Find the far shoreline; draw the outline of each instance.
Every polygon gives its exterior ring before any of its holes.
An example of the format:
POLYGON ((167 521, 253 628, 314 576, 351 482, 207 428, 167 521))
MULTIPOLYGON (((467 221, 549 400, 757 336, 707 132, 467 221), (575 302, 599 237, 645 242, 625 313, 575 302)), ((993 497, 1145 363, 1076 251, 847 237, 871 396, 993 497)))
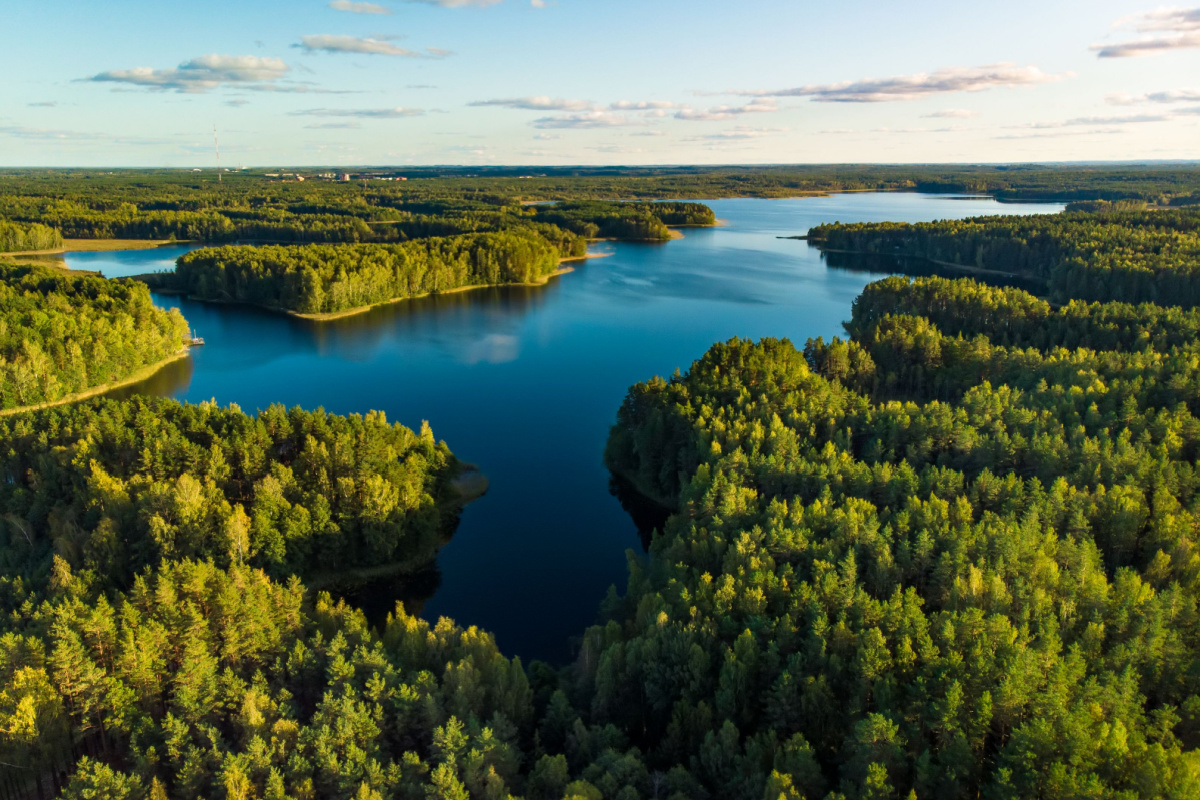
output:
POLYGON ((0 252, 0 256, 8 258, 61 255, 72 253, 156 249, 164 246, 190 244, 187 240, 110 239, 109 239, 67 239, 61 248, 28 251, 0 252))

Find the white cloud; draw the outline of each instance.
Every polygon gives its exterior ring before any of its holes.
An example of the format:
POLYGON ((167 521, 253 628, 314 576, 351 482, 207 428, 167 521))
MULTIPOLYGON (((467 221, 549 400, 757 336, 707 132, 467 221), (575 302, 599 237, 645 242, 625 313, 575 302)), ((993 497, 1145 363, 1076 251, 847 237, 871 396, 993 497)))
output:
POLYGON ((469 105, 473 107, 485 107, 492 106, 523 110, 552 111, 569 111, 598 110, 591 101, 557 98, 553 98, 546 96, 530 96, 532 97, 505 98, 471 102, 469 105))
POLYGON ((955 125, 939 128, 899 128, 883 127, 872 129, 871 133, 908 134, 941 133, 953 133, 971 130, 971 128, 960 125, 955 125))
POLYGON ((622 100, 610 104, 609 109, 616 111, 647 111, 670 110, 676 109, 681 107, 680 105, 669 101, 634 101, 622 100))
POLYGON ((347 90, 327 89, 316 86, 309 82, 289 82, 285 83, 255 84, 237 87, 239 91, 247 91, 273 93, 320 94, 332 94, 337 95, 362 93, 362 90, 347 90))
POLYGON ((372 15, 389 15, 392 13, 390 9, 378 4, 369 2, 355 2, 352 0, 334 0, 328 4, 330 8, 335 10, 357 14, 372 15))
POLYGON ((1200 8, 1188 9, 1166 8, 1131 17, 1118 21, 1116 27, 1126 27, 1131 25, 1141 32, 1175 32, 1191 30, 1200 30, 1200 8))
POLYGON ((959 92, 975 92, 995 88, 1035 85, 1059 80, 1066 76, 1050 75, 1033 66, 1020 67, 1010 62, 974 67, 953 67, 940 69, 933 72, 878 79, 868 79, 820 85, 809 85, 772 91, 738 91, 729 93, 746 96, 767 97, 809 97, 818 102, 852 102, 859 103, 915 100, 932 95, 959 92))
POLYGON ((1097 116, 1081 117, 1058 121, 1048 122, 1030 123, 1005 127, 1012 129, 1045 130, 1087 126, 1114 126, 1162 122, 1171 120, 1174 116, 1168 112, 1158 114, 1142 114, 1118 116, 1097 116))
POLYGON ((282 78, 289 70, 288 65, 279 58, 209 54, 187 61, 172 69, 156 69, 144 67, 104 72, 86 79, 91 81, 123 83, 158 90, 171 90, 188 93, 202 92, 227 84, 269 84, 282 78))
POLYGON ((417 3, 428 5, 433 5, 448 8, 457 8, 476 7, 481 8, 496 5, 504 0, 402 0, 402 2, 417 3))
POLYGON ((533 8, 543 9, 547 7, 547 4, 546 0, 530 0, 530 3, 533 8))
POLYGON ((543 141, 558 140, 563 137, 559 134, 552 134, 542 133, 540 134, 536 134, 533 138, 537 140, 543 141))
POLYGON ((1175 50, 1200 48, 1200 32, 1172 36, 1144 39, 1112 45, 1093 45, 1091 49, 1098 52, 1098 56, 1102 58, 1114 58, 1141 57, 1159 54, 1175 50))
POLYGON ((940 119, 970 119, 978 116, 980 112, 964 109, 947 109, 923 115, 923 118, 940 119))
POLYGON ((536 128, 549 129, 588 129, 620 127, 641 124, 628 118, 624 115, 601 111, 590 111, 550 117, 545 117, 535 120, 533 124, 536 128))
POLYGON ((1176 50, 1200 48, 1200 8, 1190 9, 1177 9, 1171 8, 1154 11, 1120 20, 1113 27, 1122 28, 1132 27, 1139 33, 1150 35, 1133 40, 1110 45, 1092 45, 1091 49, 1097 52, 1100 58, 1118 58, 1150 56, 1176 50))
POLYGON ((786 132, 787 128, 756 128, 745 126, 738 126, 727 130, 699 137, 698 140, 723 141, 751 140, 786 132))
POLYGON ((357 37, 345 35, 310 35, 301 37, 301 42, 293 46, 302 48, 309 53, 321 52, 334 53, 346 53, 416 58, 417 57, 443 57, 451 55, 450 51, 434 48, 430 48, 423 53, 398 46, 384 38, 357 37))
POLYGON ((1079 130, 1065 129, 1048 131, 1044 130, 1013 134, 1004 134, 990 137, 994 140, 1011 140, 1053 138, 1071 136, 1094 136, 1098 135, 1107 136, 1125 133, 1126 129, 1118 128, 1096 128, 1085 130, 1079 130))
POLYGON ((397 107, 395 108, 371 109, 339 109, 319 108, 290 112, 294 116, 337 117, 346 117, 384 119, 403 118, 421 116, 426 113, 424 109, 397 107))
POLYGON ((357 122, 326 122, 324 123, 313 123, 305 126, 306 129, 359 129, 363 126, 357 122))
POLYGON ((57 101, 45 101, 41 102, 32 102, 27 104, 28 107, 37 107, 52 108, 58 105, 57 101))
POLYGON ((78 143, 101 142, 130 145, 151 145, 174 144, 168 140, 139 137, 119 136, 110 134, 57 129, 35 128, 16 125, 0 125, 0 137, 8 137, 27 141, 56 142, 65 144, 78 143))
POLYGON ((1145 103, 1167 104, 1185 102, 1200 102, 1200 90, 1169 90, 1135 96, 1117 93, 1105 96, 1106 102, 1113 105, 1124 106, 1145 103))
POLYGON ((776 100, 769 98, 760 98, 752 101, 743 106, 730 106, 726 105, 702 110, 685 107, 678 111, 675 116, 677 119, 689 121, 726 121, 735 119, 739 116, 751 113, 768 113, 777 112, 779 108, 776 100))
POLYGON ((609 154, 624 154, 629 155, 638 154, 642 154, 647 151, 642 148, 637 148, 618 145, 602 145, 589 148, 594 151, 609 154))

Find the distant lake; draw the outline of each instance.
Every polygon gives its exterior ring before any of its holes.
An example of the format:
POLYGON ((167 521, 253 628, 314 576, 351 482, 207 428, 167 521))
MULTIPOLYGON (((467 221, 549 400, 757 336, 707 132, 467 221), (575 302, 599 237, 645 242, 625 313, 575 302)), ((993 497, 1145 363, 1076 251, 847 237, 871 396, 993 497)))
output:
MULTIPOLYGON (((626 587, 626 550, 643 551, 637 526, 612 492, 602 457, 607 433, 630 384, 685 369, 715 342, 732 338, 788 337, 800 347, 808 337, 840 335, 856 295, 884 272, 829 268, 808 242, 776 238, 803 234, 818 222, 918 221, 992 214, 1053 213, 1061 205, 1001 204, 987 198, 903 193, 864 193, 791 200, 708 200, 725 227, 685 230, 685 239, 657 245, 612 243, 595 245, 609 257, 590 260, 544 287, 492 288, 396 304, 337 322, 318 324, 241 307, 208 305, 156 295, 163 307, 178 307, 208 344, 137 389, 195 402, 212 399, 253 412, 276 402, 345 413, 385 410, 389 419, 416 428, 424 418, 461 459, 478 465, 492 482, 488 496, 466 508, 456 536, 441 552, 436 570, 402 585, 369 587, 352 598, 378 619, 400 597, 431 620, 443 615, 492 631, 505 654, 563 663, 573 655, 570 640, 590 625, 609 586, 626 587)), ((167 268, 183 248, 66 255, 68 265, 116 276, 167 268)))
POLYGON ((71 269, 97 271, 110 278, 126 277, 173 270, 177 259, 182 255, 201 246, 194 244, 180 244, 137 250, 103 251, 68 253, 63 257, 71 269))

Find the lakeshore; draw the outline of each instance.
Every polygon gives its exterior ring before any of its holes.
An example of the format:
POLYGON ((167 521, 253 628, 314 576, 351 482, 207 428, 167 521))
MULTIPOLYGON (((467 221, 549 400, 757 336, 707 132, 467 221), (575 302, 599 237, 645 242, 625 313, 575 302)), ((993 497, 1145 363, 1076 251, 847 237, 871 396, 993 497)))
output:
MULTIPOLYGON (((253 307, 295 318, 316 322, 329 322, 363 314, 378 308, 437 295, 448 295, 501 286, 508 287, 536 287, 546 285, 550 280, 573 272, 575 267, 563 265, 607 257, 612 253, 589 253, 582 256, 560 259, 560 269, 533 281, 498 284, 472 284, 445 290, 393 298, 367 305, 332 312, 304 313, 282 308, 235 301, 204 299, 195 301, 215 304, 253 307)), ((162 284, 163 276, 172 274, 165 272, 131 276, 127 279, 144 282, 155 292, 166 295, 187 296, 182 292, 162 284)))
POLYGON ((143 382, 149 379, 169 365, 188 357, 190 348, 187 347, 173 355, 154 364, 145 366, 119 381, 105 383, 80 392, 70 394, 56 400, 8 409, 0 409, 0 417, 5 417, 75 403, 143 382))
POLYGON ((11 258, 63 255, 69 253, 104 252, 153 249, 170 245, 185 244, 186 242, 171 240, 115 239, 66 239, 62 248, 0 253, 2 257, 11 258))

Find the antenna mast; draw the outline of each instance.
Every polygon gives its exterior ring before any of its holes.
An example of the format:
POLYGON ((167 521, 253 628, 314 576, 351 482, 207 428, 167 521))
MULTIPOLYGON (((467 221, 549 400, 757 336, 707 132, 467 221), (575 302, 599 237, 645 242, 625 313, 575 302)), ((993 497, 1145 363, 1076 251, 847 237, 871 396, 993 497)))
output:
POLYGON ((216 161, 218 176, 218 182, 222 184, 222 176, 220 166, 219 139, 218 141, 217 128, 214 122, 213 134, 214 132, 214 144, 216 156, 216 161))

